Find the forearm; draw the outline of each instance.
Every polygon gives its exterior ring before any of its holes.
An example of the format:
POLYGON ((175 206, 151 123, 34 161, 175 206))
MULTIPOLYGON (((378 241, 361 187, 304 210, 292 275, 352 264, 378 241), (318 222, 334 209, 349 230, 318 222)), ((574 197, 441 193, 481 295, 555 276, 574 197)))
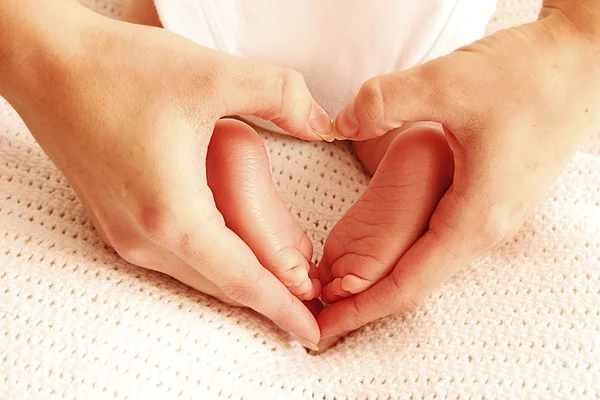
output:
POLYGON ((54 0, 50 2, 43 0, 0 0, 0 24, 2 31, 0 38, 0 95, 10 99, 20 91, 31 90, 51 71, 52 67, 66 60, 78 39, 77 24, 76 22, 82 7, 74 0, 54 0))

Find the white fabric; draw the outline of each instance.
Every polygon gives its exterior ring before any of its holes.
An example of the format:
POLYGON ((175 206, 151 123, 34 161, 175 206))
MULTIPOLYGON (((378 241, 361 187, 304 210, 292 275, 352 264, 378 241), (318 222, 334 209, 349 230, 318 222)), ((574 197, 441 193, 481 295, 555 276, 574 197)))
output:
MULTIPOLYGON (((0 398, 9 400, 34 399, 344 399, 453 399, 534 398, 597 399, 600 387, 600 140, 597 134, 574 159, 512 242, 473 264, 437 291, 417 313, 385 318, 355 332, 336 347, 321 356, 309 356, 299 345, 286 342, 286 335, 256 313, 226 306, 159 274, 128 265, 102 246, 89 220, 65 179, 44 155, 14 111, 0 100, 0 398)), ((279 135, 263 134, 278 189, 315 244, 318 258, 328 231, 364 188, 368 180, 346 144, 306 143, 279 135)), ((538 2, 531 0, 501 0, 491 30, 535 18, 538 2)), ((91 0, 86 4, 115 17, 124 7, 117 0, 91 0)))
MULTIPOLYGON (((368 2, 364 0, 310 0, 296 1, 262 0, 154 0, 164 27, 205 46, 247 58, 266 62, 297 70, 303 75, 314 97, 333 118, 354 96, 363 82, 372 77, 409 68, 448 53, 457 48, 480 38, 496 6, 496 0, 380 0, 368 2)), ((281 132, 272 124, 250 117, 255 124, 271 130, 281 132)))

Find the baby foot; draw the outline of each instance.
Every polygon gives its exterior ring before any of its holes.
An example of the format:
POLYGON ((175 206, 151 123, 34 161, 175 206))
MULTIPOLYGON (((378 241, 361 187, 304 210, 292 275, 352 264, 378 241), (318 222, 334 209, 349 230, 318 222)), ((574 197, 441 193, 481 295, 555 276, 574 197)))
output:
POLYGON ((419 124, 393 131, 376 141, 357 143, 356 150, 366 168, 375 173, 366 191, 334 227, 325 244, 323 258, 319 266, 319 275, 324 286, 322 294, 323 301, 331 303, 364 291, 389 273, 406 250, 427 230, 428 222, 440 199, 451 184, 453 173, 453 157, 441 130, 437 125, 419 124))
POLYGON ((314 277, 316 267, 311 261, 313 250, 311 241, 291 215, 285 204, 281 201, 272 181, 267 155, 261 139, 251 127, 239 121, 231 119, 223 119, 218 122, 209 146, 207 160, 207 169, 208 183, 213 193, 216 205, 223 216, 227 227, 236 233, 252 250, 262 265, 272 273, 296 296, 301 300, 310 300, 321 295, 321 282, 314 277))

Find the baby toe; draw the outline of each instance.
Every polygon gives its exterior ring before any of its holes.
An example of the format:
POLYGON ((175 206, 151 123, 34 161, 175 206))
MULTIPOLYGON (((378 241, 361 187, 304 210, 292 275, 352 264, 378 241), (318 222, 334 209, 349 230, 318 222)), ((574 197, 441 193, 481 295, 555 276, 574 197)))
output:
POLYGON ((387 150, 366 190, 335 226, 326 241, 322 263, 331 274, 331 284, 324 289, 323 299, 328 302, 363 292, 390 273, 403 254, 427 231, 429 220, 438 202, 451 183, 453 169, 452 154, 440 130, 429 126, 413 126, 395 137, 387 150))
POLYGON ((277 255, 283 259, 279 267, 271 269, 273 273, 290 291, 293 294, 301 300, 307 301, 319 296, 321 291, 322 285, 316 276, 318 275, 316 268, 312 262, 307 261, 297 249, 293 248, 289 248, 277 255))
MULTIPOLYGON (((289 288, 293 287, 297 287, 303 284, 303 283, 310 282, 310 277, 309 279, 307 268, 302 265, 298 265, 286 270, 281 270, 275 269, 273 272, 282 283, 289 288)), ((306 260, 303 261, 306 263, 306 260)))
POLYGON ((321 289, 321 285, 319 281, 315 279, 310 279, 303 282, 299 286, 293 287, 289 287, 290 292, 303 301, 307 301, 312 300, 316 298, 320 295, 321 289))
POLYGON ((360 293, 369 288, 373 283, 371 280, 365 279, 355 275, 351 274, 344 276, 341 280, 341 287, 344 291, 349 293, 354 294, 360 293))
POLYGON ((329 303, 333 303, 339 301, 343 299, 351 296, 352 294, 342 288, 342 278, 336 278, 322 290, 322 298, 324 302, 329 303))
POLYGON ((238 235, 252 251, 261 264, 282 282, 282 284, 305 297, 309 297, 315 290, 308 274, 313 250, 311 241, 290 213, 287 207, 280 197, 272 181, 267 154, 260 138, 252 128, 238 121, 225 119, 219 121, 212 137, 207 158, 207 178, 217 206, 223 216, 227 227, 238 235))

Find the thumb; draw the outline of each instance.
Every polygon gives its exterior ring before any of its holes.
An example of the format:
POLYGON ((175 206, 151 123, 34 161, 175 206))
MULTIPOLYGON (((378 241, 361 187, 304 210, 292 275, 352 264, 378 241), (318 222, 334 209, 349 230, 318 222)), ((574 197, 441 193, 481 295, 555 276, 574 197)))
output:
POLYGON ((443 123, 442 116, 445 92, 435 80, 430 78, 439 75, 431 73, 435 65, 431 62, 408 70, 373 78, 365 82, 352 102, 340 111, 334 121, 337 137, 353 140, 366 140, 383 135, 392 130, 400 127, 406 122, 418 122, 427 121, 443 123))
POLYGON ((463 267, 467 265, 481 255, 472 237, 475 233, 468 234, 468 224, 460 222, 470 218, 469 210, 457 204, 451 188, 440 202, 432 218, 429 229, 400 259, 391 273, 366 291, 338 302, 323 310, 317 318, 324 344, 319 344, 320 349, 332 344, 330 338, 339 338, 365 324, 388 315, 411 311, 424 300, 438 287, 463 267), (458 213, 458 218, 450 217, 458 213))
POLYGON ((221 116, 252 115, 272 122, 293 136, 307 140, 332 140, 333 125, 330 118, 320 105, 314 100, 302 76, 299 72, 273 65, 262 63, 227 55, 220 72, 221 82, 225 85, 220 92, 222 103, 226 106, 221 116))

